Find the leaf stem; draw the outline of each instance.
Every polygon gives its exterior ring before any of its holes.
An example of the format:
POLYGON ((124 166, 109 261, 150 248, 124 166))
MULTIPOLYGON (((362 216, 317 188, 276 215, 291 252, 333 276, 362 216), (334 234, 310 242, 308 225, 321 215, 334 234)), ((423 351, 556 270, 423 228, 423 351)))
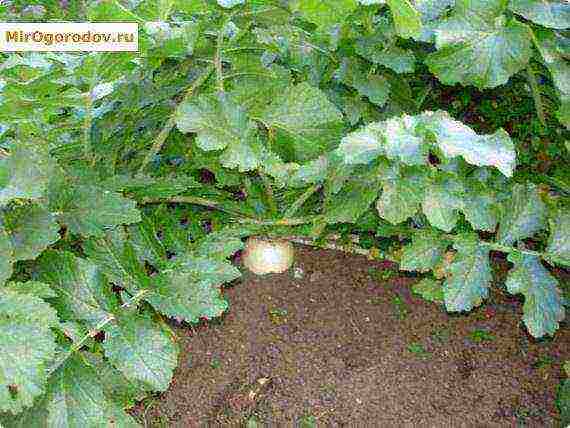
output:
POLYGON ((536 112, 540 122, 544 128, 547 126, 541 94, 539 86, 536 77, 531 65, 530 63, 526 69, 527 75, 527 79, 529 83, 531 90, 532 95, 534 102, 536 112))
POLYGON ((284 215, 285 218, 289 218, 296 214, 297 212, 308 199, 322 187, 319 183, 308 188, 286 211, 284 215))
MULTIPOLYGON (((154 140, 151 150, 148 152, 139 168, 138 173, 142 174, 144 170, 152 160, 161 150, 168 136, 174 127, 175 123, 176 107, 160 132, 154 140)), ((187 101, 194 93, 209 77, 215 68, 211 65, 206 68, 203 74, 197 77, 187 91, 181 103, 187 101)))
POLYGON ((92 148, 91 140, 92 118, 92 94, 90 89, 85 95, 85 119, 83 123, 83 136, 84 154, 85 158, 93 163, 94 159, 92 148))
POLYGON ((176 196, 178 197, 164 198, 143 198, 140 202, 143 204, 172 203, 192 204, 219 210, 235 216, 241 218, 246 219, 248 218, 247 214, 238 211, 224 206, 220 203, 206 198, 194 196, 176 196))

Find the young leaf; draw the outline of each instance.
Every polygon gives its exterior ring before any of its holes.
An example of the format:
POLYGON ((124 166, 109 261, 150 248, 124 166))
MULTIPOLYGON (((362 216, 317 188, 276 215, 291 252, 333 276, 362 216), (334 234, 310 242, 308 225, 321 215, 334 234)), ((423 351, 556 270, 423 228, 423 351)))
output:
POLYGON ((404 247, 400 264, 400 270, 426 272, 436 267, 442 260, 449 243, 441 234, 435 231, 428 230, 424 230, 416 233, 413 237, 412 243, 404 247))
POLYGON ((560 323, 565 317, 565 313, 557 281, 542 265, 537 257, 519 253, 510 253, 507 259, 514 264, 514 268, 510 271, 506 282, 507 290, 512 294, 523 294, 525 298, 523 309, 523 319, 528 330, 532 336, 539 338, 547 334, 552 336, 558 328, 560 323))
POLYGON ((570 265, 570 212, 559 210, 553 219, 550 220, 550 237, 548 242, 548 246, 546 251, 548 255, 552 255, 566 261, 570 265))
POLYGON ((321 154, 325 149, 330 148, 340 131, 342 116, 341 112, 330 102, 322 91, 305 82, 289 88, 270 105, 261 115, 260 120, 269 128, 282 132, 293 140, 292 142, 296 160, 303 161, 310 160, 321 154))
POLYGON ((178 349, 171 336, 172 334, 159 324, 153 321, 147 316, 142 316, 135 312, 126 314, 118 314, 117 321, 105 327, 105 339, 103 346, 106 356, 113 365, 124 374, 127 379, 135 380, 147 386, 154 391, 165 391, 169 385, 175 368, 177 364, 178 349))
POLYGON ((5 218, 5 227, 10 236, 12 242, 13 256, 14 260, 30 260, 34 259, 44 250, 50 245, 59 240, 59 227, 54 218, 54 215, 38 205, 27 205, 18 207, 6 213, 5 218))
POLYGON ((420 35, 422 26, 420 15, 410 0, 386 0, 391 10, 397 31, 400 36, 404 38, 416 37, 420 35))
POLYGON ((118 225, 135 223, 141 220, 140 214, 136 207, 136 203, 117 194, 99 186, 82 184, 74 185, 62 181, 54 185, 50 192, 50 211, 58 213, 58 218, 61 222, 69 227, 70 231, 87 237, 94 236, 103 236, 105 228, 110 228, 118 225))
POLYGON ((46 368, 54 356, 56 347, 55 340, 51 327, 55 327, 58 323, 57 315, 54 309, 38 297, 9 288, 0 288, 0 350, 0 412, 8 412, 15 414, 32 405, 35 399, 43 393, 47 377, 46 368))
POLYGON ((570 28, 570 5, 567 1, 555 0, 511 0, 509 6, 512 11, 522 16, 526 19, 542 26, 551 28, 562 29, 570 28))
POLYGON ((411 287, 414 293, 419 295, 426 300, 431 302, 438 303, 443 303, 444 299, 444 294, 442 284, 438 281, 431 278, 425 278, 411 287))
POLYGON ((504 216, 500 223, 498 238, 501 243, 507 245, 511 245, 517 241, 530 237, 540 230, 544 228, 546 224, 546 207, 539 194, 536 185, 529 183, 527 185, 517 184, 513 185, 511 198, 506 207, 504 216))
POLYGON ((458 0, 454 14, 439 25, 435 30, 437 52, 430 54, 427 58, 426 63, 430 69, 444 83, 450 85, 458 83, 465 85, 473 85, 479 88, 492 88, 506 83, 511 76, 527 66, 532 52, 529 26, 504 15, 508 2, 504 0, 458 0))
POLYGON ((477 237, 473 235, 459 235, 455 240, 453 245, 457 252, 451 262, 445 268, 446 279, 444 285, 444 296, 446 309, 453 312, 470 311, 475 307, 480 305, 484 299, 488 296, 488 288, 492 279, 491 269, 489 261, 489 249, 480 245, 477 237))
POLYGON ((259 166, 262 147, 258 140, 257 129, 254 122, 249 119, 244 109, 235 103, 228 94, 213 95, 209 94, 204 94, 195 99, 184 102, 179 106, 176 115, 176 124, 179 130, 184 133, 197 133, 196 144, 204 151, 223 150, 220 160, 223 165, 228 168, 237 168, 242 172, 252 170, 259 166))

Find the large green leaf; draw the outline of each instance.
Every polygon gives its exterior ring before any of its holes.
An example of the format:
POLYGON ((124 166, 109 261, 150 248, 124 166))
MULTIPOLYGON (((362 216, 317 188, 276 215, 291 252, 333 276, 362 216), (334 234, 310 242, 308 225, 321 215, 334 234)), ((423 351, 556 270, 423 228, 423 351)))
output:
POLYGON ((35 399, 44 393, 44 389, 47 378, 47 367, 53 358, 56 350, 55 337, 50 328, 55 327, 58 323, 57 315, 54 309, 38 297, 9 288, 0 288, 0 412, 9 412, 15 414, 32 405, 35 399))
POLYGON ((348 164, 366 163, 381 155, 410 165, 427 164, 427 158, 430 147, 436 147, 447 160, 459 156, 463 157, 468 163, 479 166, 494 166, 507 176, 511 176, 514 172, 516 155, 513 142, 505 131, 501 129, 490 135, 478 135, 469 127, 453 119, 445 111, 425 112, 416 116, 405 115, 382 122, 373 123, 344 137, 338 151, 348 164))
POLYGON ((567 1, 555 0, 511 0, 509 6, 512 11, 535 23, 549 28, 564 29, 570 28, 570 5, 567 1))
POLYGON ((479 88, 492 88, 506 83, 511 76, 526 67, 531 55, 531 39, 529 26, 514 19, 509 19, 504 13, 509 2, 505 0, 458 0, 454 14, 439 25, 435 30, 437 52, 430 54, 426 61, 430 69, 443 83, 451 85, 458 83, 465 85, 473 85, 479 88))
POLYGON ((558 328, 559 324, 565 317, 565 313, 559 288, 556 280, 542 265, 537 257, 530 255, 518 253, 510 253, 507 259, 514 264, 514 268, 510 271, 506 282, 507 290, 513 294, 523 294, 525 301, 523 308, 523 320, 531 335, 538 338, 547 335, 553 335, 558 328))
POLYGON ((327 98, 323 92, 307 83, 303 83, 287 88, 261 115, 260 120, 269 128, 282 133, 292 140, 284 139, 283 143, 294 146, 284 148, 287 152, 292 151, 296 160, 305 161, 316 157, 336 143, 335 139, 340 135, 342 114, 327 98))
POLYGON ((50 158, 45 144, 33 143, 28 144, 18 143, 13 145, 11 152, 7 157, 0 157, 0 207, 5 205, 13 199, 38 199, 44 196, 47 186, 48 180, 54 169, 54 161, 50 158))
POLYGON ((59 238, 59 227, 55 220, 55 216, 43 208, 37 205, 28 205, 18 207, 6 213, 5 218, 5 227, 10 236, 12 242, 13 256, 14 260, 30 260, 35 258, 50 245, 56 242, 59 238))
POLYGON ((400 36, 405 38, 416 37, 420 35, 422 27, 422 25, 419 12, 415 8, 410 0, 386 0, 391 10, 397 31, 400 36))
POLYGON ((413 237, 412 243, 404 247, 400 263, 400 269, 407 271, 415 271, 426 272, 433 269, 443 260, 443 256, 450 242, 436 231, 424 230, 416 233, 413 237))
POLYGON ((39 259, 39 279, 51 285, 53 289, 57 294, 57 298, 53 299, 54 304, 63 319, 82 321, 92 328, 104 319, 108 318, 117 307, 116 299, 100 268, 96 265, 89 261, 75 256, 68 252, 48 250, 39 259))
POLYGON ((469 311, 475 307, 480 305, 484 299, 488 296, 488 288, 492 279, 492 275, 489 260, 489 249, 479 244, 478 237, 471 235, 459 235, 455 240, 453 245, 457 252, 454 256, 453 260, 445 269, 446 279, 444 285, 444 299, 447 310, 452 312, 469 311))
POLYGON ((17 417, 11 418, 4 421, 6 428, 85 427, 108 427, 135 428, 139 426, 132 417, 121 408, 106 391, 106 387, 102 383, 96 368, 88 363, 87 355, 73 355, 50 377, 47 388, 47 394, 29 411, 23 413, 17 417))
POLYGON ((87 237, 94 236, 103 236, 105 228, 111 228, 121 224, 127 224, 136 223, 142 219, 134 201, 125 198, 118 194, 97 185, 81 184, 72 184, 62 180, 53 185, 50 191, 50 210, 57 214, 59 220, 73 232, 87 237))
POLYGON ((256 168, 260 165, 261 148, 257 133, 257 129, 254 122, 249 119, 244 109, 236 104, 227 94, 222 93, 218 95, 204 94, 197 98, 186 101, 179 106, 176 113, 176 123, 179 130, 184 133, 196 133, 196 143, 203 150, 209 151, 216 150, 223 150, 220 159, 223 165, 229 168, 237 168, 241 171, 248 171, 256 168))
POLYGON ((520 240, 530 237, 546 226, 546 207, 544 203, 541 199, 536 185, 529 183, 525 185, 521 184, 515 184, 512 189, 512 193, 511 198, 505 209, 505 213, 500 223, 498 237, 500 242, 506 245, 510 245, 520 240))
POLYGON ((229 263, 202 257, 186 256, 173 263, 171 267, 156 277, 156 288, 147 300, 160 312, 168 316, 177 318, 194 323, 198 322, 201 318, 210 319, 218 317, 228 308, 228 302, 223 298, 220 287, 223 283, 231 281, 241 276, 239 270, 229 263))
POLYGON ((118 369, 128 378, 141 382, 156 391, 165 391, 168 387, 177 363, 178 350, 171 333, 148 317, 140 315, 136 313, 119 314, 117 321, 105 328, 105 341, 103 345, 106 357, 118 369))
POLYGON ((560 209, 550 221, 550 237, 548 242, 547 253, 565 261, 570 265, 570 212, 561 210, 560 209))

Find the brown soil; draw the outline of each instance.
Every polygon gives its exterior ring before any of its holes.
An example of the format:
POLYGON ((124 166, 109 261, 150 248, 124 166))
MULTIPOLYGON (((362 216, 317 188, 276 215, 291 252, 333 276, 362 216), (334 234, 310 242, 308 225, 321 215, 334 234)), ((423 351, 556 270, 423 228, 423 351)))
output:
POLYGON ((432 426, 505 427, 526 426, 557 427, 554 394, 562 374, 561 363, 570 358, 570 331, 567 320, 552 340, 534 341, 520 325, 522 305, 520 300, 496 290, 485 306, 467 315, 450 315, 437 305, 426 302, 412 294, 410 286, 418 279, 398 276, 393 265, 330 251, 318 251, 300 248, 297 256, 296 273, 259 277, 246 273, 240 282, 225 291, 232 307, 222 320, 196 327, 176 327, 182 352, 179 365, 170 388, 166 393, 139 403, 132 411, 145 426, 183 427, 232 425, 265 426, 432 426))

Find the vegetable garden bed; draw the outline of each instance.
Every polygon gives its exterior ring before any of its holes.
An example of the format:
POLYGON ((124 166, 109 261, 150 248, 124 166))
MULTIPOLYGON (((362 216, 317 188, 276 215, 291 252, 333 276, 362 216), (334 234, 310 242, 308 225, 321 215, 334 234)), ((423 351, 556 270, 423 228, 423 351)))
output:
MULTIPOLYGON (((570 358, 570 329, 565 325, 555 339, 536 341, 519 325, 522 301, 498 290, 493 293, 486 307, 467 315, 449 315, 437 304, 426 302, 410 290, 419 278, 399 275, 396 264, 388 262, 372 262, 361 256, 351 256, 339 252, 300 248, 294 269, 286 273, 259 277, 248 273, 224 292, 231 309, 219 321, 192 327, 185 325, 175 326, 181 349, 180 361, 168 392, 148 398, 136 406, 132 413, 146 427, 203 426, 351 426, 364 423, 386 426, 555 426, 559 417, 555 404, 556 387, 562 375, 561 362, 570 358)), ((505 263, 498 260, 497 264, 506 269, 505 263)))

